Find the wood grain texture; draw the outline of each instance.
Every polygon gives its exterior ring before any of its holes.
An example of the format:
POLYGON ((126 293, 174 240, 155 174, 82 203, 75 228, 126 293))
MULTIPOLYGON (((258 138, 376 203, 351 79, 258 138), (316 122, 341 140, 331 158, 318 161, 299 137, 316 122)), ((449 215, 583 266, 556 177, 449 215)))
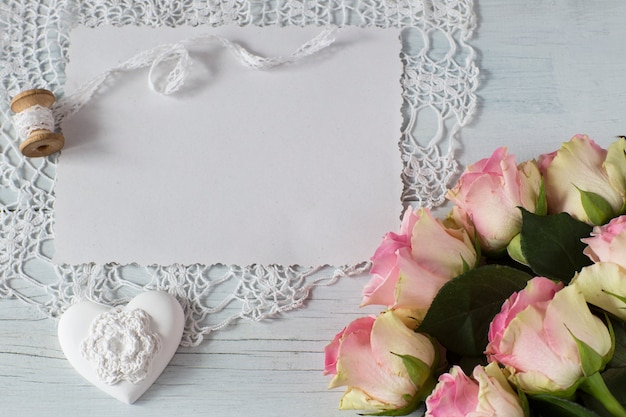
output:
MULTIPOLYGON (((129 406, 112 399, 84 381, 64 358, 57 341, 55 321, 43 318, 38 311, 15 300, 0 300, 0 386, 4 390, 0 407, 3 416, 201 416, 205 415, 270 417, 309 416, 351 416, 356 414, 336 410, 342 390, 326 391, 328 379, 322 375, 324 347, 341 328, 353 319, 378 309, 359 309, 360 291, 367 278, 344 278, 333 286, 315 289, 309 302, 302 309, 259 323, 243 321, 211 334, 200 347, 180 349, 156 383, 136 404, 129 406)), ((548 150, 588 126, 587 132, 603 138, 625 133, 624 112, 626 108, 625 67, 626 3, 621 0, 576 1, 493 0, 476 2, 480 17, 478 36, 471 42, 477 49, 481 70, 480 109, 472 124, 460 133, 464 144, 459 154, 466 162, 485 156, 502 143, 502 138, 513 138, 512 150, 530 158, 538 151, 548 150), (565 66, 572 66, 564 78, 554 78, 565 66)))
POLYGON ((475 116, 468 126, 461 130, 459 156, 462 162, 466 164, 488 156, 496 147, 505 145, 521 160, 535 158, 538 154, 552 151, 576 134, 587 134, 603 146, 607 146, 617 135, 624 134, 624 119, 626 104, 624 73, 626 66, 626 26, 623 21, 626 14, 626 2, 617 0, 579 1, 547 1, 543 0, 513 1, 477 1, 478 23, 477 36, 470 42, 477 49, 477 63, 480 69, 479 106, 475 116))
POLYGON ((101 392, 80 377, 65 359, 57 341, 55 320, 45 319, 34 309, 14 300, 1 300, 0 305, 0 385, 4 393, 0 408, 14 416, 85 416, 89 414, 107 416, 196 416, 201 415, 273 417, 292 416, 338 416, 347 414, 336 410, 342 390, 327 391, 328 378, 322 375, 324 346, 352 319, 378 310, 377 308, 359 309, 360 291, 366 280, 362 278, 347 278, 331 287, 316 288, 305 308, 262 322, 240 321, 234 325, 213 333, 198 348, 180 348, 169 365, 153 386, 133 405, 126 405, 101 392))

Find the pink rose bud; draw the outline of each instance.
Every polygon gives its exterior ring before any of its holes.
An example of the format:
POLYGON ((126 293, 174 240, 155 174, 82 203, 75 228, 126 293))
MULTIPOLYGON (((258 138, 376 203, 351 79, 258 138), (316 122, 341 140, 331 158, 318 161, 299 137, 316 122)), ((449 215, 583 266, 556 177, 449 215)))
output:
POLYGON ((407 396, 413 397, 421 387, 416 387, 412 381, 402 360, 398 355, 411 355, 431 367, 437 356, 434 345, 429 338, 406 327, 400 318, 395 315, 393 311, 387 311, 376 317, 366 317, 355 320, 336 336, 326 348, 326 365, 325 374, 333 375, 328 388, 343 386, 348 387, 340 402, 340 409, 350 409, 368 411, 384 411, 393 410, 407 406, 407 396))
POLYGON ((594 351, 606 360, 611 353, 611 340, 608 330, 602 321, 591 313, 580 290, 575 286, 563 287, 563 283, 556 283, 546 278, 536 277, 529 281, 525 289, 512 295, 503 305, 500 313, 496 315, 490 325, 486 353, 490 362, 497 362, 505 366, 510 374, 510 380, 522 390, 529 393, 550 393, 566 391, 576 386, 584 375, 576 339, 585 343, 594 351))
POLYGON ((425 417, 466 417, 477 416, 510 417, 523 417, 524 413, 520 399, 510 386, 497 364, 491 363, 487 367, 477 366, 473 372, 473 379, 468 378, 458 366, 454 366, 449 372, 440 376, 439 381, 432 393, 426 400, 426 412, 425 417))
POLYGON ((607 225, 594 227, 590 238, 583 239, 581 240, 589 246, 583 251, 593 262, 612 262, 626 268, 626 216, 621 216, 611 220, 607 225))
POLYGON ((496 253, 505 249, 509 243, 521 231, 522 215, 519 206, 534 213, 541 186, 541 177, 537 164, 533 161, 528 161, 517 166, 513 155, 509 155, 506 148, 499 148, 487 159, 481 160, 469 166, 461 176, 457 184, 447 193, 447 198, 457 205, 459 212, 466 215, 473 225, 479 238, 481 246, 486 252, 496 253))
POLYGON ((594 224, 594 219, 585 207, 580 194, 592 192, 607 202, 611 212, 603 214, 611 216, 617 214, 624 204, 624 192, 626 181, 626 174, 623 161, 624 155, 624 141, 620 140, 612 144, 607 151, 599 146, 586 135, 576 135, 568 142, 564 143, 558 151, 539 156, 539 166, 544 178, 549 213, 568 212, 572 217, 589 224, 594 224))
POLYGON ((362 305, 380 304, 388 307, 424 310, 429 307, 440 288, 448 281, 464 272, 465 267, 475 265, 477 256, 471 240, 464 229, 445 226, 442 222, 434 218, 428 209, 421 209, 414 211, 409 209, 405 213, 399 233, 388 233, 372 258, 371 278, 364 288, 362 305))

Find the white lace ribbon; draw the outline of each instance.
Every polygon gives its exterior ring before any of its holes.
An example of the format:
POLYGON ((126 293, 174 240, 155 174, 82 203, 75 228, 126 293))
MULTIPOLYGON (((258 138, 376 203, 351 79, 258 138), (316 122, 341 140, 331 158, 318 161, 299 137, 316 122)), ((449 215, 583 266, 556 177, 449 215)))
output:
POLYGON ((199 46, 216 42, 229 51, 241 65, 256 70, 268 70, 281 65, 296 62, 308 56, 312 55, 329 46, 335 41, 336 27, 327 27, 318 35, 298 48, 289 56, 265 57, 253 54, 241 45, 219 35, 205 35, 175 43, 161 45, 140 53, 109 70, 102 73, 82 86, 76 91, 58 102, 54 108, 54 114, 59 122, 79 111, 91 98, 99 88, 117 73, 149 67, 148 83, 151 90, 164 95, 169 95, 178 91, 183 85, 189 73, 192 63, 188 48, 192 46, 199 46), (160 66, 164 63, 175 61, 173 68, 166 75, 165 82, 159 82, 157 74, 160 66))
POLYGON ((35 105, 13 115, 13 120, 14 126, 17 131, 19 136, 24 139, 30 136, 30 134, 37 130, 46 130, 53 131, 55 127, 55 119, 51 109, 40 105, 35 105))

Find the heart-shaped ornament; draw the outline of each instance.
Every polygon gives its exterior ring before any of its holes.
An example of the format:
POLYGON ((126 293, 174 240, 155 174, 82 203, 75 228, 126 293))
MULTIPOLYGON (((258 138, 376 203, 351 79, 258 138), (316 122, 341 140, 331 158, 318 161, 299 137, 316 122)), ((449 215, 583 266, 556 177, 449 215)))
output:
POLYGON ((179 346, 182 336, 185 322, 183 310, 177 300, 167 293, 156 291, 141 293, 122 308, 114 308, 89 301, 82 301, 70 307, 61 317, 58 328, 59 342, 66 357, 75 369, 86 379, 104 392, 125 403, 132 404, 151 386, 168 364, 179 346))

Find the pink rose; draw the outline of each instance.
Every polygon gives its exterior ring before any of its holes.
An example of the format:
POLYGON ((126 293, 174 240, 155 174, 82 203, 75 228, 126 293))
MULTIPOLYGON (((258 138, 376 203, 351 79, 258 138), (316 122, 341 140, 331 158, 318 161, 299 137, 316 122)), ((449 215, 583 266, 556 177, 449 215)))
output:
POLYGON ((624 191, 626 184, 626 169, 624 165, 624 141, 620 140, 612 144, 607 151, 599 146, 586 135, 576 135, 568 142, 564 143, 558 151, 539 156, 539 168, 544 177, 548 208, 550 213, 566 212, 576 219, 590 224, 594 222, 585 208, 581 196, 581 192, 593 193, 598 195, 608 203, 613 213, 606 213, 611 217, 620 211, 624 203, 624 191))
POLYGON ((581 240, 588 245, 584 252, 593 262, 612 262, 626 268, 626 217, 625 215, 612 219, 608 224, 601 226, 595 226, 591 234, 592 237, 581 240))
POLYGON ((445 226, 442 222, 434 218, 429 210, 421 209, 414 211, 409 209, 405 213, 399 233, 388 233, 372 258, 371 278, 364 288, 362 305, 376 304, 396 308, 419 309, 427 309, 441 287, 449 280, 461 274, 466 266, 473 266, 476 262, 476 252, 467 232, 463 229, 445 226))
POLYGON ((606 360, 611 354, 611 339, 607 328, 600 319, 591 314, 580 290, 574 286, 563 287, 562 283, 556 283, 546 278, 536 277, 529 281, 525 289, 512 295, 503 305, 500 313, 496 315, 490 325, 486 353, 490 362, 495 361, 505 366, 510 375, 510 380, 522 390, 531 393, 561 392, 574 389, 584 376, 576 338, 585 343, 594 351, 606 360))
POLYGON ((439 381, 432 393, 426 400, 426 412, 425 417, 451 417, 482 416, 523 417, 524 413, 520 399, 510 386, 496 363, 491 363, 487 367, 477 366, 473 372, 473 379, 468 378, 459 366, 454 366, 449 372, 440 376, 439 381))
POLYGON ((333 375, 328 388, 343 386, 348 387, 340 402, 340 409, 350 409, 372 411, 394 410, 408 405, 407 398, 415 395, 421 387, 416 387, 412 381, 401 358, 396 355, 409 355, 419 359, 430 367, 437 356, 433 345, 429 338, 406 327, 400 318, 395 315, 393 311, 387 311, 376 317, 366 317, 355 320, 342 330, 325 349, 325 374, 333 375))
POLYGON ((393 305, 395 302, 395 289, 400 272, 398 262, 398 252, 402 250, 411 248, 411 237, 414 226, 419 218, 416 211, 409 208, 405 212, 402 221, 399 233, 390 232, 385 235, 382 242, 376 250, 371 259, 372 265, 370 272, 373 276, 363 290, 363 300, 362 305, 393 305))
POLYGON ((522 216, 519 206, 534 213, 541 186, 541 176, 535 161, 528 161, 517 166, 513 155, 509 155, 506 148, 497 148, 490 158, 481 160, 467 167, 455 187, 448 191, 447 198, 457 205, 459 212, 469 218, 475 229, 480 241, 481 247, 487 252, 499 252, 506 248, 509 243, 521 230, 522 216))

